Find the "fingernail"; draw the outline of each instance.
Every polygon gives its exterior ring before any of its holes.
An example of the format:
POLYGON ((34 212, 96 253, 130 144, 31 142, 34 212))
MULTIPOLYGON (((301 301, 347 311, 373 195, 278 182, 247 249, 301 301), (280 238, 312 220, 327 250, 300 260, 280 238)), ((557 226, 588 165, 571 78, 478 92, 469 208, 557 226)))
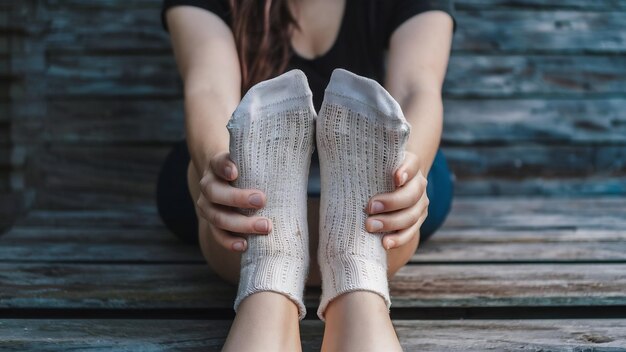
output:
POLYGON ((243 251, 244 247, 245 247, 244 242, 235 242, 233 245, 233 249, 237 251, 243 251))
POLYGON ((370 210, 371 213, 377 213, 383 211, 384 207, 382 203, 378 201, 373 201, 370 210))
POLYGON ((224 169, 224 173, 226 177, 230 179, 231 177, 232 179, 232 168, 230 166, 226 166, 224 169))
POLYGON ((377 220, 371 220, 370 223, 370 228, 373 230, 370 232, 375 232, 380 230, 383 228, 383 224, 381 221, 377 220))
POLYGON ((408 178, 408 174, 409 173, 405 172, 402 174, 401 181, 401 185, 404 185, 408 178))
POLYGON ((263 202, 262 196, 260 194, 256 193, 253 194, 249 196, 249 201, 251 205, 258 207, 262 206, 263 202))
POLYGON ((256 231, 265 232, 267 232, 269 229, 269 223, 267 220, 263 219, 261 220, 256 221, 254 227, 256 231))
POLYGON ((395 241, 394 241, 390 239, 388 240, 386 240, 386 246, 388 250, 394 247, 395 247, 395 241))

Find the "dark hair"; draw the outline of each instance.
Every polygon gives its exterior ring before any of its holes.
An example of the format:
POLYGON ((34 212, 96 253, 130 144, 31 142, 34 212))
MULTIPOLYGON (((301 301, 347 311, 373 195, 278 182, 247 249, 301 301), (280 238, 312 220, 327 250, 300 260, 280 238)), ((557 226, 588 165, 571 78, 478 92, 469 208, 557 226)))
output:
POLYGON ((288 7, 288 0, 230 0, 232 12, 232 26, 241 67, 242 77, 242 96, 250 87, 259 82, 274 77, 284 72, 288 63, 290 54, 290 34, 294 27, 298 29, 298 25, 288 7))

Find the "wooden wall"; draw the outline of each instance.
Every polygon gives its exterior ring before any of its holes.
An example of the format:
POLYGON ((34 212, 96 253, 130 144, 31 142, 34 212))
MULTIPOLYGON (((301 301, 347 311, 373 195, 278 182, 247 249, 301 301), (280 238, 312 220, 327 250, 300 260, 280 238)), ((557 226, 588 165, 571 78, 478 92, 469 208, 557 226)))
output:
MULTIPOLYGON (((183 134, 181 87, 167 36, 159 25, 159 0, 32 0, 12 1, 0 0, 0 165, 0 193, 30 195, 37 208, 97 208, 153 206, 154 183, 160 163, 170 144, 183 134)), ((443 149, 457 178, 456 195, 569 195, 626 194, 626 2, 617 0, 456 0, 458 27, 445 88, 445 119, 443 149)))

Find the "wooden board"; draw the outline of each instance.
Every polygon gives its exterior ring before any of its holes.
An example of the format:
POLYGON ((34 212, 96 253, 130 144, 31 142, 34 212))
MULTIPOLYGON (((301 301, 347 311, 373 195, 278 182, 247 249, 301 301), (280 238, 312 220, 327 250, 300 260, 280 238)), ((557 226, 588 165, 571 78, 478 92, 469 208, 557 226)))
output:
POLYGON ((608 11, 619 10, 626 10, 626 3, 618 0, 598 0, 594 1, 582 0, 562 0, 558 1, 546 0, 454 0, 455 8, 462 10, 490 10, 495 8, 499 9, 503 8, 512 10, 525 9, 539 9, 556 10, 565 9, 588 10, 608 11))
MULTIPOLYGON (((626 260, 626 238, 623 230, 598 230, 582 229, 560 230, 505 230, 489 229, 457 230, 444 228, 420 247, 412 259, 412 263, 499 262, 575 262, 622 262, 626 260)), ((197 247, 184 244, 165 229, 120 229, 101 228, 98 224, 83 229, 77 228, 56 227, 14 228, 0 238, 0 261, 44 262, 103 262, 107 263, 132 262, 205 263, 197 247)))
MULTIPOLYGON (((608 94, 618 94, 626 90, 626 56, 542 55, 491 55, 466 54, 451 56, 444 92, 447 97, 495 97, 499 98, 514 97, 536 98, 538 95, 562 98, 567 96, 604 97, 608 94)), ((174 60, 171 54, 163 55, 68 55, 53 55, 48 59, 47 90, 49 98, 76 97, 148 97, 171 98, 178 97, 183 94, 174 60)))
MULTIPOLYGON (((486 350, 527 351, 570 351, 575 350, 616 351, 626 347, 626 322, 614 319, 602 320, 581 319, 577 320, 469 320, 462 321, 432 320, 395 320, 394 326, 405 351, 472 351, 481 352, 486 350)), ((0 347, 5 351, 41 350, 46 351, 86 350, 101 351, 155 351, 174 350, 197 351, 220 351, 231 323, 227 321, 175 320, 80 320, 0 320, 0 347)), ((320 321, 302 321, 301 330, 303 351, 320 351, 324 325, 320 321)))
MULTIPOLYGON (((445 99, 444 104, 445 113, 442 145, 446 146, 467 145, 490 145, 496 148, 505 145, 527 142, 550 145, 556 144, 565 145, 626 145, 626 98, 601 98, 597 99, 445 99)), ((160 143, 178 141, 183 134, 184 115, 182 99, 147 99, 139 98, 131 100, 83 99, 80 100, 62 99, 51 101, 47 104, 44 118, 16 123, 12 132, 14 139, 19 142, 29 142, 33 133, 39 133, 43 141, 58 143, 134 143, 160 143)))
MULTIPOLYGON (((553 199, 539 198, 462 198, 454 199, 452 210, 442 228, 420 248, 412 259, 413 263, 502 262, 623 262, 626 258, 626 236, 622 210, 626 206, 624 198, 589 199, 585 198, 553 199)), ((185 245, 162 226, 153 207, 146 208, 86 211, 32 211, 9 232, 0 237, 0 261, 38 262, 70 262, 74 261, 106 263, 133 262, 204 263, 197 247, 185 245)))
MULTIPOLYGON (((82 308, 150 309, 165 308, 208 309, 230 307, 237 288, 225 283, 209 270, 206 264, 152 264, 148 265, 110 264, 18 264, 6 263, 0 265, 0 308, 82 308)), ((431 264, 414 265, 404 266, 390 283, 393 304, 395 308, 418 307, 493 307, 516 306, 600 306, 626 305, 626 264, 483 264, 461 265, 431 264)), ((315 306, 319 299, 319 289, 310 289, 307 294, 307 306, 315 306)))
POLYGON ((483 9, 483 11, 457 12, 457 32, 454 39, 453 47, 459 51, 499 53, 503 52, 507 53, 514 52, 522 54, 530 52, 542 52, 553 53, 559 51, 577 53, 581 52, 592 53, 596 52, 605 53, 611 52, 618 53, 626 52, 626 32, 623 27, 626 20, 626 11, 594 12, 589 8, 584 11, 572 11, 562 9, 558 11, 542 11, 521 9, 500 11, 483 9))

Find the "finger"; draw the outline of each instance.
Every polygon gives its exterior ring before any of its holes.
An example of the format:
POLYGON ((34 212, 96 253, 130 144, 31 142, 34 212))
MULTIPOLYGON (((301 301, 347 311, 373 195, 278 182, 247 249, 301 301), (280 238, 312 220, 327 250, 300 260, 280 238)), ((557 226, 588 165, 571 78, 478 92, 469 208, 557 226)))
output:
POLYGON ((410 207, 417 203, 425 194, 427 185, 427 180, 424 178, 416 177, 412 179, 403 187, 398 188, 392 192, 377 194, 370 199, 367 210, 369 214, 376 214, 395 211, 410 207))
POLYGON ((252 189, 240 189, 232 186, 225 182, 214 181, 212 182, 201 182, 202 192, 209 202, 231 207, 259 209, 265 206, 266 198, 264 193, 258 190, 252 189))
POLYGON ((427 209, 429 202, 428 197, 422 197, 424 198, 411 207, 393 212, 380 214, 368 217, 365 226, 367 231, 376 233, 377 232, 383 232, 401 230, 408 228, 417 222, 422 213, 427 209))
POLYGON ((211 225, 220 229, 237 233, 241 235, 252 234, 261 234, 265 235, 272 231, 272 222, 268 219, 264 217, 250 216, 246 216, 226 207, 207 205, 203 204, 202 211, 204 212, 204 216, 211 225))
POLYGON ((211 169, 215 175, 224 180, 229 181, 235 180, 238 176, 238 172, 236 166, 230 158, 230 152, 225 151, 215 155, 210 161, 210 165, 211 169))
POLYGON ((405 245, 411 242, 414 238, 420 234, 419 230, 421 226, 425 220, 428 214, 427 213, 420 217, 419 221, 412 226, 406 229, 389 234, 383 236, 382 241, 383 247, 387 250, 400 247, 405 245))
POLYGON ((394 185, 397 187, 402 186, 409 180, 416 176, 420 172, 419 167, 418 158, 415 154, 410 152, 406 152, 405 157, 401 164, 394 173, 394 185))
POLYGON ((244 252, 247 248, 247 242, 244 238, 230 234, 227 232, 216 227, 211 225, 210 228, 210 233, 219 244, 225 248, 232 251, 237 252, 244 252))

